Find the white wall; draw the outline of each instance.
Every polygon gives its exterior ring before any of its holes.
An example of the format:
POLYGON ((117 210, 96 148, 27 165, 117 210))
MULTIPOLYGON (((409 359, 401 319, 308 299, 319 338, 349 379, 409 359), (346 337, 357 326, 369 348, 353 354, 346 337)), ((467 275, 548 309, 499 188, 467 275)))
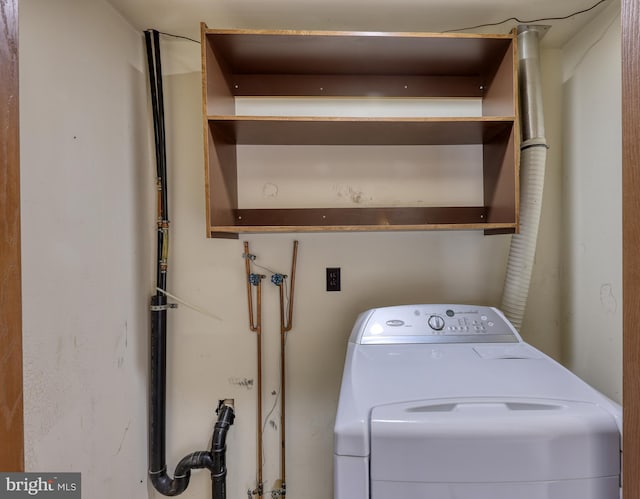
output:
POLYGON ((621 39, 619 2, 614 2, 611 6, 563 48, 564 140, 563 214, 563 312, 562 321, 565 338, 564 355, 569 368, 619 403, 622 397, 622 224, 621 187, 621 39))
POLYGON ((141 37, 104 1, 62 0, 24 0, 20 2, 20 86, 21 130, 25 448, 27 471, 82 471, 83 498, 102 499, 146 497, 146 355, 147 305, 151 280, 149 261, 153 218, 151 213, 153 172, 149 157, 147 96, 141 37))

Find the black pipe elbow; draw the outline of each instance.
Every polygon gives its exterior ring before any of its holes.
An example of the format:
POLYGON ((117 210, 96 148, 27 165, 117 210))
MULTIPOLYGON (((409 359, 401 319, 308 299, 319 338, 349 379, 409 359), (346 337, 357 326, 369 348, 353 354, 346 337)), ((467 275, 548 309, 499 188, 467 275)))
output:
POLYGON ((207 469, 211 472, 213 499, 226 499, 226 493, 226 435, 235 418, 232 402, 228 401, 221 401, 218 410, 218 419, 214 427, 211 450, 210 452, 202 451, 191 453, 183 458, 176 467, 173 479, 168 476, 164 464, 159 471, 149 470, 150 480, 157 491, 166 496, 176 496, 185 491, 189 484, 192 469, 207 469))
POLYGON ((158 472, 149 471, 149 475, 152 482, 157 491, 166 496, 175 496, 181 494, 188 487, 192 469, 201 469, 205 468, 211 470, 213 469, 213 460, 210 452, 203 451, 195 452, 184 457, 177 465, 175 471, 173 480, 166 474, 166 468, 158 472))
POLYGON ((149 476, 153 486, 157 491, 166 496, 175 496, 181 494, 187 488, 190 477, 190 472, 185 476, 172 479, 168 476, 165 469, 159 472, 149 472, 149 476))

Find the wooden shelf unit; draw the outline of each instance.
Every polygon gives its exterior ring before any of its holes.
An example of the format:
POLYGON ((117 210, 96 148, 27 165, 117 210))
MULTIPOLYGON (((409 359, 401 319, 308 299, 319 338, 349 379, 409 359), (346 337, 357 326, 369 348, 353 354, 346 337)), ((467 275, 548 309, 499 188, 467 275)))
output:
POLYGON ((203 116, 207 210, 207 234, 211 237, 235 237, 242 232, 286 232, 479 229, 489 233, 512 233, 518 231, 519 135, 516 68, 517 62, 515 34, 494 35, 266 30, 211 30, 202 22, 203 116), (238 206, 237 145, 461 145, 482 144, 483 206, 313 208, 244 209, 238 206), (370 97, 475 98, 482 100, 482 115, 469 117, 401 117, 253 116, 236 115, 235 98, 243 96, 283 97, 370 97))

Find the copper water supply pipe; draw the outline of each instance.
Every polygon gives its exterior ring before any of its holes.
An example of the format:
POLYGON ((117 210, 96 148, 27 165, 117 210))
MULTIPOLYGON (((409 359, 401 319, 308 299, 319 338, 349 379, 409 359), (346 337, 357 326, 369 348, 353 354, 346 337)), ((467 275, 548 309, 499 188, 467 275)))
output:
POLYGON ((246 240, 244 243, 244 252, 243 256, 245 260, 245 265, 248 307, 249 319, 250 331, 257 332, 257 328, 254 322, 254 316, 252 302, 252 291, 250 277, 251 272, 250 263, 251 260, 249 250, 249 245, 246 240))
POLYGON ((257 321, 256 328, 257 354, 257 452, 258 474, 257 495, 259 499, 263 498, 263 446, 262 423, 263 416, 262 401, 262 314, 261 291, 261 281, 263 276, 261 276, 257 284, 257 321))
POLYGON ((280 286, 280 317, 281 333, 280 337, 281 359, 281 369, 280 376, 281 380, 280 395, 281 410, 280 415, 281 439, 281 485, 282 495, 286 495, 286 415, 285 411, 286 403, 286 383, 285 379, 286 369, 286 333, 291 330, 292 326, 295 281, 298 241, 294 241, 291 271, 290 294, 287 313, 285 315, 285 308, 284 304, 285 300, 283 283, 280 286))
POLYGON ((296 239, 293 244, 293 250, 292 261, 291 274, 290 297, 289 303, 288 318, 286 329, 287 332, 291 330, 292 326, 293 310, 294 296, 295 280, 296 266, 297 256, 298 242, 296 239))
POLYGON ((256 318, 254 322, 253 298, 250 263, 251 257, 249 250, 249 244, 245 240, 244 245, 244 251, 248 305, 250 331, 256 332, 257 350, 257 458, 257 486, 255 490, 251 492, 251 495, 256 495, 259 499, 263 499, 263 471, 262 458, 263 454, 262 417, 262 339, 262 313, 261 290, 261 281, 265 276, 259 275, 256 284, 256 318))

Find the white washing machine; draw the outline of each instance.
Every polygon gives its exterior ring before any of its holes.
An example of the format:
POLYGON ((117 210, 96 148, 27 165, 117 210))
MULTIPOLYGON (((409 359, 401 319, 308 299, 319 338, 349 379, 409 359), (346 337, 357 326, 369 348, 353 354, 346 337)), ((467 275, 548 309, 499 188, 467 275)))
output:
POLYGON ((618 499, 620 495, 622 408, 544 354, 526 343, 498 309, 464 305, 412 305, 373 309, 360 315, 350 335, 335 425, 334 460, 334 499, 618 499))

